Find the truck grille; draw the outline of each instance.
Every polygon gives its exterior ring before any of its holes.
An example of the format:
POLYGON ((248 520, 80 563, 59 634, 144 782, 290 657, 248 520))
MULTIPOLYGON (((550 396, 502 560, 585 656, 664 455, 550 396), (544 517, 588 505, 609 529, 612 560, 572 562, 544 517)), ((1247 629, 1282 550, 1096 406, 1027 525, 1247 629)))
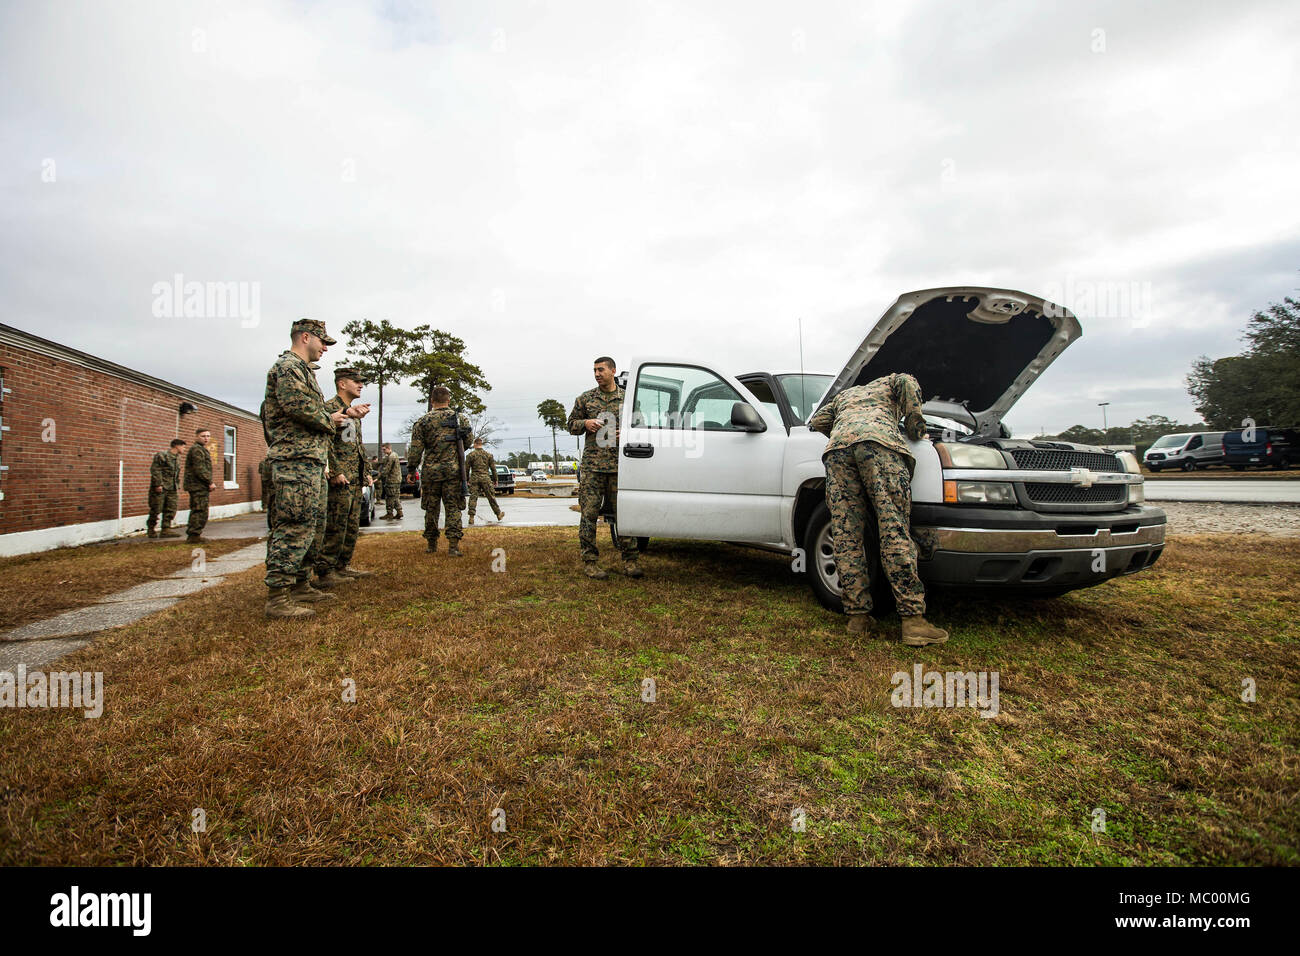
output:
POLYGON ((1116 456, 1112 454, 1084 452, 1068 450, 1018 449, 1011 449, 1010 453, 1018 468, 1033 470, 1056 470, 1065 471, 1077 466, 1099 472, 1122 472, 1123 468, 1116 456))
POLYGON ((1027 482, 1024 487, 1027 496, 1032 502, 1040 504, 1099 504, 1103 503, 1116 504, 1127 502, 1127 485, 1096 485, 1086 488, 1071 484, 1040 482, 1027 482))

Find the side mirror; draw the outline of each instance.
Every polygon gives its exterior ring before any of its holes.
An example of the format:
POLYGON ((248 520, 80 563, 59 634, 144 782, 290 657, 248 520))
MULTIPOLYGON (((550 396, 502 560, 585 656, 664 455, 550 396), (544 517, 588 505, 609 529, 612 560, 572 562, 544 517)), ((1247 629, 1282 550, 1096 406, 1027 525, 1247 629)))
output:
POLYGON ((745 402, 735 402, 732 407, 731 416, 731 426, 736 429, 748 432, 762 432, 766 430, 766 425, 755 409, 745 402))

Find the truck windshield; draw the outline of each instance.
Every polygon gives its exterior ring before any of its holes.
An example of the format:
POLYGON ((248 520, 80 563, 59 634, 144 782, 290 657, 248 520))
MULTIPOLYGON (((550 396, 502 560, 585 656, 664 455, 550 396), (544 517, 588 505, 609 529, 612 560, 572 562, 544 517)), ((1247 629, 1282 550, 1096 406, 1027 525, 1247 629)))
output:
POLYGON ((826 391, 835 377, 829 375, 796 373, 776 376, 797 420, 805 422, 811 414, 817 401, 826 391))

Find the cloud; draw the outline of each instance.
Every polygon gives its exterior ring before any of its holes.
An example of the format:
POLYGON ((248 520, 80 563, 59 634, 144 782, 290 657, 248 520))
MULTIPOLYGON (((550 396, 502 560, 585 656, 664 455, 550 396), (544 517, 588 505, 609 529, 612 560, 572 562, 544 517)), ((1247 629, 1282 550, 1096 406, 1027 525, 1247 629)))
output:
MULTIPOLYGON (((1050 6, 1028 3, 623 4, 161 3, 116 5, 8 3, 0 15, 0 277, 8 323, 254 409, 293 318, 311 314, 337 330, 352 317, 432 324, 461 336, 495 388, 485 398, 513 436, 542 435, 535 404, 586 389, 594 355, 674 354, 713 360, 727 371, 790 365, 802 317, 806 367, 836 371, 882 309, 907 289, 978 282, 1027 290, 1149 288, 1148 315, 1079 313, 1086 333, 1014 410, 1011 424, 1057 429, 1089 418, 1109 395, 1112 420, 1156 412, 1187 420, 1194 416, 1180 379, 1198 353, 1230 354, 1249 312, 1294 291, 1300 228, 1293 58, 1300 18, 1290 3, 1050 6), (159 318, 150 313, 153 285, 178 273, 197 281, 258 283, 262 321, 252 329, 229 317, 159 318), (55 163, 55 182, 41 180, 46 159, 55 163)), ((398 386, 385 395, 385 435, 419 406, 411 389, 398 386)))

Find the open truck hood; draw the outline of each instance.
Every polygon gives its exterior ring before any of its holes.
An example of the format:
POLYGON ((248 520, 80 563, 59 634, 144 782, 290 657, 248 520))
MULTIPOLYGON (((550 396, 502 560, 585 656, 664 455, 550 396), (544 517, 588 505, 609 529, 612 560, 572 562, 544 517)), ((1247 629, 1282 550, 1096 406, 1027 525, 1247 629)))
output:
POLYGON ((917 291, 901 295, 877 322, 822 397, 822 405, 845 388, 865 384, 888 373, 905 372, 916 376, 927 411, 955 418, 969 418, 978 435, 997 435, 1003 417, 1034 381, 1082 332, 1076 317, 1063 307, 1023 292, 979 287, 953 287, 917 291))

